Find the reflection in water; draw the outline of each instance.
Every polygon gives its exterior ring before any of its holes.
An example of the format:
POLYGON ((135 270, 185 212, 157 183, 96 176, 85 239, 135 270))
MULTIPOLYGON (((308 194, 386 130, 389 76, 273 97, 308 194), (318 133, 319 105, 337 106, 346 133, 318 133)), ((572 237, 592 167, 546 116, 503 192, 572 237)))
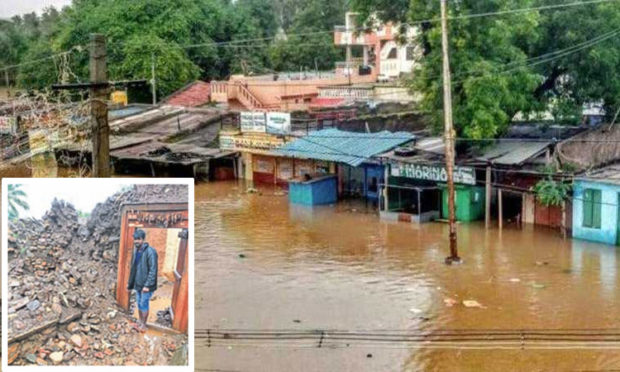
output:
MULTIPOLYGON (((442 264, 448 248, 447 225, 438 223, 420 225, 380 221, 368 206, 349 202, 315 208, 290 206, 285 196, 277 196, 271 188, 262 188, 260 194, 246 194, 244 184, 214 183, 196 186, 196 323, 198 328, 387 330, 566 328, 618 328, 617 260, 615 247, 562 239, 557 232, 530 227, 485 230, 481 223, 458 225, 459 248, 465 264, 450 267, 442 264), (479 301, 485 308, 465 308, 460 302, 469 299, 479 301), (450 308, 443 301, 448 298, 459 302, 450 308)), ((223 370, 316 371, 436 371, 565 370, 620 367, 618 354, 601 350, 571 351, 504 350, 500 351, 408 349, 404 348, 353 347, 338 349, 296 349, 277 347, 258 347, 209 348, 198 339, 196 364, 223 370)))
POLYGON ((576 240, 572 241, 572 271, 576 272, 580 272, 584 270, 598 270, 600 279, 601 293, 602 297, 613 296, 616 289, 617 280, 616 277, 618 266, 616 255, 617 255, 617 247, 611 246, 607 246, 576 240))

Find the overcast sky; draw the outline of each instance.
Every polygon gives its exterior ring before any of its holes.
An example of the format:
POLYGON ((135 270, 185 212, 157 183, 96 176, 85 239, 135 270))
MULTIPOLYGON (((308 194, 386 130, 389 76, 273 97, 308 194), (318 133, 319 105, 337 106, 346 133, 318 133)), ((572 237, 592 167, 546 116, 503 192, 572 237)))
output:
POLYGON ((106 198, 118 191, 124 186, 130 185, 131 181, 121 180, 114 182, 96 183, 88 181, 83 182, 78 178, 70 178, 70 183, 66 182, 58 181, 63 179, 45 179, 37 184, 23 184, 22 189, 27 195, 26 199, 30 207, 30 211, 24 211, 20 210, 20 217, 28 217, 41 218, 50 207, 54 198, 61 199, 71 203, 78 210, 85 212, 91 212, 97 203, 104 202, 106 198))
POLYGON ((0 0, 0 18, 9 18, 15 15, 20 15, 26 13, 35 12, 40 14, 45 7, 53 6, 59 9, 66 5, 70 4, 72 0, 0 0))

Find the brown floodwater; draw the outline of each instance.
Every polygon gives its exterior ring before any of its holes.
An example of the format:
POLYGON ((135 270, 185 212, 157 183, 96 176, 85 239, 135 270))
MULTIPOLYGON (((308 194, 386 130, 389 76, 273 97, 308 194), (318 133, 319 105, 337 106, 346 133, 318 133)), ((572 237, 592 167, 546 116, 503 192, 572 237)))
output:
MULTIPOLYGON (((197 331, 209 329, 282 330, 384 330, 433 332, 437 330, 594 329, 620 329, 619 253, 616 247, 562 238, 558 232, 529 226, 486 229, 479 223, 458 225, 459 252, 464 261, 461 265, 447 266, 442 263, 448 249, 447 226, 441 223, 412 224, 381 221, 372 208, 353 202, 315 208, 289 206, 287 197, 271 187, 259 187, 260 193, 248 194, 243 183, 217 182, 196 185, 195 229, 195 323, 197 331), (460 303, 464 300, 477 300, 483 308, 467 308, 460 303), (458 301, 454 306, 446 306, 445 299, 458 301)), ((317 348, 315 340, 297 343, 262 341, 244 344, 232 341, 209 345, 205 338, 197 337, 195 352, 196 370, 231 371, 620 371, 620 350, 572 348, 543 350, 531 349, 435 349, 394 343, 335 345, 317 348)), ((30 176, 27 170, 0 171, 0 176, 30 176)))
MULTIPOLYGON (((195 199, 196 329, 293 330, 396 330, 423 331, 461 329, 601 329, 620 328, 619 260, 616 247, 562 238, 558 232, 529 226, 487 230, 479 223, 458 225, 459 252, 465 263, 448 267, 442 262, 447 254, 447 225, 440 223, 418 225, 380 221, 375 212, 360 203, 341 203, 335 206, 312 208, 290 206, 286 198, 272 188, 260 188, 261 194, 248 194, 243 184, 221 182, 197 185, 195 199), (464 300, 477 300, 483 308, 467 308, 460 303, 464 300), (460 302, 450 307, 444 302, 447 297, 460 302)), ((249 344, 231 342, 209 347, 205 338, 196 338, 196 365, 206 370, 229 371, 596 371, 620 369, 620 351, 616 349, 565 349, 545 350, 529 349, 487 350, 414 348, 398 344, 360 345, 321 348, 266 341, 249 344)))

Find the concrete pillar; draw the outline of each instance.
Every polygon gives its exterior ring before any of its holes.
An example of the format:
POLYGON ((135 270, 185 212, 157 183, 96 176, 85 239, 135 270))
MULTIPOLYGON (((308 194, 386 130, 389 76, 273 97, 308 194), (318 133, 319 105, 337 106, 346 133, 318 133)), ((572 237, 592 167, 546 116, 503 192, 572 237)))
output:
POLYGON ((485 228, 489 228, 490 224, 491 202, 491 167, 487 165, 486 170, 485 195, 485 228))
POLYGON ((388 199, 389 201, 388 194, 388 187, 389 173, 389 169, 390 165, 389 164, 385 164, 384 171, 384 187, 383 191, 384 205, 384 211, 388 212, 388 199))
POLYGON ((498 217, 499 229, 501 230, 503 226, 503 205, 502 190, 500 187, 498 190, 498 217))

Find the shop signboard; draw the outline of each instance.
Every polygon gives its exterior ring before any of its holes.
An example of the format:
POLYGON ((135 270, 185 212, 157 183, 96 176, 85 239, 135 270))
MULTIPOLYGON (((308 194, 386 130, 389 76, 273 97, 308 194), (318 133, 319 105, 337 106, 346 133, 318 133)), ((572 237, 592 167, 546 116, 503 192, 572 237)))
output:
POLYGON ((266 129, 267 133, 276 134, 286 134, 290 133, 291 129, 291 113, 275 112, 268 112, 266 115, 266 129))
POLYGON ((240 124, 241 132, 246 132, 262 133, 266 132, 266 116, 264 112, 245 111, 240 113, 240 124))
MULTIPOLYGON (((391 175, 397 177, 402 177, 422 180, 442 182, 447 182, 447 172, 444 166, 403 163, 396 163, 391 165, 391 175)), ((455 183, 474 185, 476 184, 475 170, 470 167, 465 167, 455 166, 453 174, 455 183)))
POLYGON ((222 132, 219 137, 220 149, 234 151, 245 151, 253 153, 266 153, 279 147, 284 144, 284 139, 280 138, 264 133, 247 133, 243 134, 222 132))

